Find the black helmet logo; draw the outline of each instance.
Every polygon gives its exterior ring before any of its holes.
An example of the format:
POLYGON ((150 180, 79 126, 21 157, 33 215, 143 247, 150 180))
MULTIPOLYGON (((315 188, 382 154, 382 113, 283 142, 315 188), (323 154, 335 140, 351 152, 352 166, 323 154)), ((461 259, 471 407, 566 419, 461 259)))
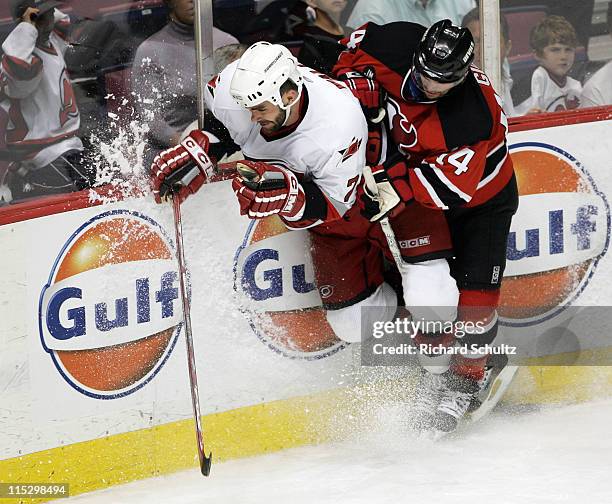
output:
POLYGON ((414 65, 416 70, 423 75, 434 80, 447 83, 461 81, 466 75, 474 56, 474 42, 471 34, 468 29, 453 25, 449 19, 434 23, 425 33, 418 46, 414 59, 414 65))

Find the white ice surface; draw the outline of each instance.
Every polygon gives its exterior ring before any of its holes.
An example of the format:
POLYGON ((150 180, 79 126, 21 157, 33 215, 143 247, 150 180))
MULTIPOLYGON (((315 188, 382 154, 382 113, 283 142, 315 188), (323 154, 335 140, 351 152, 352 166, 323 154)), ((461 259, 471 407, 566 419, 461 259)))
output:
POLYGON ((210 478, 203 478, 196 469, 168 476, 145 480, 69 499, 62 502, 89 504, 115 503, 128 504, 152 503, 177 504, 207 503, 216 504, 318 504, 322 503, 383 504, 413 503, 418 504, 516 504, 565 503, 612 504, 612 399, 579 405, 544 408, 538 411, 496 413, 464 430, 453 438, 436 442, 416 440, 399 427, 401 415, 391 407, 383 408, 351 439, 338 444, 293 449, 271 455, 214 464, 210 478))

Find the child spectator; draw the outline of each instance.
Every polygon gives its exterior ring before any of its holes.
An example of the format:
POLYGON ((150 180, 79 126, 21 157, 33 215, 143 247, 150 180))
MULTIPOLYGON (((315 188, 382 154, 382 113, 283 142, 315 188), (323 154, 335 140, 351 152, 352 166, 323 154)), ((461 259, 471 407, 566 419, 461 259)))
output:
POLYGON ((574 62, 577 39, 576 33, 572 25, 564 18, 560 16, 548 16, 535 26, 531 33, 530 42, 536 58, 540 65, 533 73, 531 83, 531 97, 517 107, 517 112, 529 114, 574 109, 579 107, 582 88, 580 82, 568 76, 574 62))

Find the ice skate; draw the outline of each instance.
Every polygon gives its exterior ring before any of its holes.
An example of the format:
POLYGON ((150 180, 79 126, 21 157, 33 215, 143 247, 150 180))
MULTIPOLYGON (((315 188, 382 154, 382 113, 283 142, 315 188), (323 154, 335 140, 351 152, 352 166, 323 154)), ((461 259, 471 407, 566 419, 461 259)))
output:
POLYGON ((481 418, 493 409, 498 402, 509 385, 517 369, 515 366, 508 366, 508 358, 504 354, 491 359, 485 368, 483 378, 476 380, 453 374, 447 378, 447 386, 440 400, 434 419, 434 429, 446 434, 454 431, 463 419, 473 421, 481 418))
POLYGON ((440 374, 433 373, 421 368, 421 375, 416 389, 412 411, 411 425, 415 430, 423 432, 433 429, 436 412, 443 394, 446 389, 446 373, 440 374))
POLYGON ((477 381, 464 377, 453 374, 447 378, 447 385, 443 392, 434 416, 433 425, 434 429, 443 433, 449 433, 454 431, 461 420, 466 414, 470 408, 471 403, 476 400, 480 390, 481 381, 477 381))

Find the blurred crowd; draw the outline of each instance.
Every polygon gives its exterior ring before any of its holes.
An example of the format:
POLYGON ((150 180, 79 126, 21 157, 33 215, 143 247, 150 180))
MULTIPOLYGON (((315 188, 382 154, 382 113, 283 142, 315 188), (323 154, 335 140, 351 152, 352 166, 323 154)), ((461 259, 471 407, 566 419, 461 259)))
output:
MULTIPOLYGON (((197 117, 198 82, 195 75, 194 0, 133 0, 131 4, 117 0, 66 1, 44 0, 0 0, 0 40, 2 44, 0 74, 0 205, 49 194, 77 191, 96 184, 96 170, 103 161, 99 154, 100 143, 111 141, 120 127, 135 119, 147 125, 143 167, 160 151, 178 143, 197 117)), ((502 81, 498 92, 510 117, 612 104, 612 2, 592 0, 502 0, 500 35, 502 81)), ((328 74, 340 53, 339 41, 367 22, 382 24, 407 20, 427 26, 443 18, 470 29, 477 45, 475 65, 481 67, 480 46, 482 31, 476 0, 215 0, 213 42, 216 72, 239 57, 254 41, 263 40, 285 44, 301 63, 328 74)), ((206 115, 207 128, 222 140, 229 133, 212 116, 206 115)), ((214 153, 219 160, 230 151, 214 153)))

